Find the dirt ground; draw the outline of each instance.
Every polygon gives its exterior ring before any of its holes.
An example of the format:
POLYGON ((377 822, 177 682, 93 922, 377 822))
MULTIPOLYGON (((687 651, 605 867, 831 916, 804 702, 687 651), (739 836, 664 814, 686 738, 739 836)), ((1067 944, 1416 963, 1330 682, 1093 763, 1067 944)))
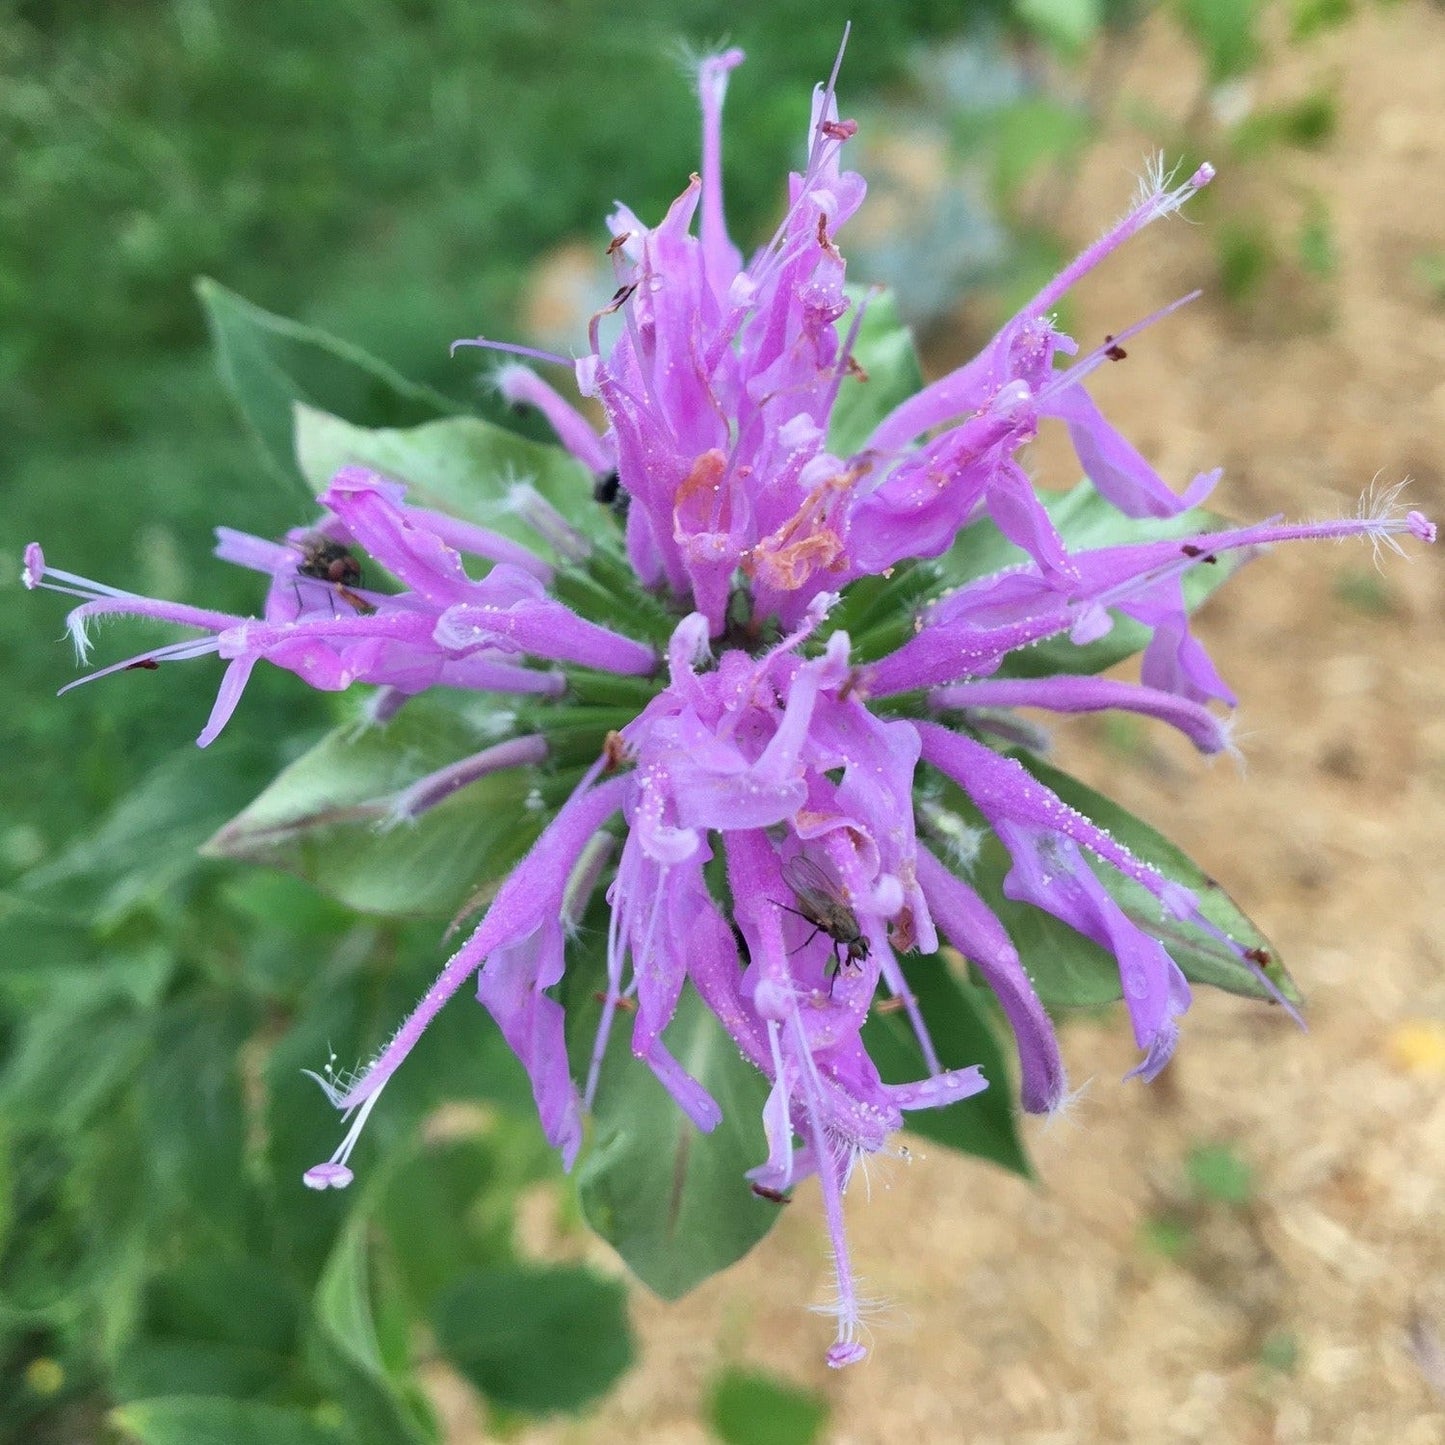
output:
MULTIPOLYGON (((1041 1179, 1032 1186, 928 1146, 850 1199, 851 1238, 868 1291, 886 1300, 868 1363, 837 1375, 824 1368, 828 1322, 805 1311, 830 1288, 816 1193, 807 1187, 754 1255, 677 1305, 633 1295, 642 1362, 597 1414, 513 1435, 528 1444, 706 1441, 699 1402, 724 1363, 757 1365, 827 1395, 834 1445, 895 1441, 1084 1445, 1088 1442, 1441 1442, 1445 1433, 1445 950, 1436 919, 1445 897, 1445 662, 1439 649, 1445 554, 1373 562, 1360 545, 1280 551, 1253 564, 1209 607, 1200 631, 1239 695, 1246 777, 1225 760, 1209 767, 1157 729, 1135 733, 1131 752, 1105 727, 1082 727, 1060 738, 1060 758, 1169 832, 1219 877, 1272 938, 1308 996, 1308 1034, 1270 1009, 1202 992, 1187 1018, 1178 1062, 1155 1088, 1119 1081, 1136 1057, 1122 1017, 1069 1027, 1064 1040, 1074 1082, 1092 1082, 1072 1117, 1028 1130, 1041 1179), (1225 1144, 1250 1163, 1256 1181, 1247 1206, 1190 1204, 1184 1160, 1200 1144, 1225 1144), (1189 1236, 1174 1257, 1146 1243, 1149 1220, 1182 1220, 1189 1236)), ((1349 25, 1292 50, 1262 75, 1258 103, 1296 98, 1330 77, 1339 84, 1339 129, 1326 147, 1256 160, 1226 209, 1249 202, 1292 236, 1313 195, 1329 205, 1339 262, 1331 280, 1277 284, 1243 311, 1206 298, 1130 345, 1130 359, 1099 378, 1100 404, 1172 480, 1224 464, 1216 506, 1240 518, 1349 512, 1371 481, 1413 476, 1412 505, 1445 518, 1445 312, 1412 263, 1445 247, 1445 10, 1408 3, 1362 7, 1349 25)), ((1063 224, 1082 243, 1121 210, 1149 138, 1129 123, 1133 100, 1180 118, 1200 94, 1196 61, 1164 24, 1152 23, 1128 45, 1105 138, 1090 151, 1071 189, 1063 224)), ((1150 230, 1079 292, 1075 334, 1092 340, 1159 306, 1213 274, 1208 231, 1175 221, 1150 230)), ((458 1398, 454 1439, 479 1439, 478 1417, 458 1398)))

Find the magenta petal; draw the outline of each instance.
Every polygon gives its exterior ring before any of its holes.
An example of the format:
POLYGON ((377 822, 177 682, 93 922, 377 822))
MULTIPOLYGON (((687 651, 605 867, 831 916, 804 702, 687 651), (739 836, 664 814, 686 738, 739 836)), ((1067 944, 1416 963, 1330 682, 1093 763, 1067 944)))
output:
POLYGON ((496 377, 496 385, 502 396, 513 405, 531 405, 542 413, 565 448, 595 474, 602 475, 613 467, 614 459, 610 448, 597 435, 582 414, 530 368, 520 364, 509 364, 500 369, 496 377))
POLYGON ((1108 421, 1081 385, 1061 387, 1043 406, 1044 413, 1064 419, 1084 472, 1099 492, 1125 515, 1132 517, 1166 517, 1176 515, 1194 503, 1195 494, 1175 495, 1143 457, 1108 421))
POLYGON ((1091 712, 1116 709, 1134 712, 1170 723, 1186 735, 1202 753, 1215 754, 1228 748, 1228 732, 1224 721, 1199 704, 1170 692, 1109 678, 1057 674, 1042 678, 977 681, 936 689, 930 697, 935 706, 948 709, 1036 707, 1063 713, 1091 712))
POLYGON ((447 607, 437 617, 433 636, 439 647, 461 654, 483 647, 521 651, 540 658, 574 662, 605 671, 645 676, 655 668, 658 659, 652 648, 584 619, 546 595, 519 585, 520 578, 537 588, 535 579, 505 564, 498 564, 485 580, 471 585, 468 600, 447 607))
POLYGON ((901 1085, 883 1085, 883 1092, 894 1108, 908 1111, 946 1107, 983 1091, 988 1085, 979 1066, 975 1065, 965 1069, 945 1071, 913 1083, 901 1085))
POLYGON ((352 467, 337 474, 320 500, 341 518, 358 544, 425 601, 441 608, 467 597, 470 583, 458 553, 431 530, 409 516, 407 508, 395 498, 396 488, 362 469, 352 467))
POLYGON ((491 953, 478 975, 477 997, 486 1007, 531 1079, 538 1115, 548 1142, 561 1151, 564 1167, 570 1170, 582 1143, 580 1100, 569 1071, 563 1007, 543 992, 560 981, 564 968, 563 937, 559 921, 552 919, 533 932, 491 953))
POLYGON ((443 1006, 494 951, 520 943, 559 917, 567 879, 590 838, 621 807, 630 779, 618 776, 573 793, 502 886, 476 930, 455 954, 386 1047, 338 1101, 342 1108, 353 1108, 379 1092, 443 1006))
POLYGON ((928 851, 920 848, 918 858, 920 884, 944 936, 977 968, 998 1000, 1015 1035, 1020 1065, 1020 1094, 1024 1108, 1031 1113, 1050 1113, 1062 1103, 1067 1091, 1066 1075, 1055 1030, 1002 924, 972 888, 952 874, 928 851))
POLYGON ((1105 891, 1074 843, 1064 838, 1004 823, 995 827, 1014 861, 1003 888, 1009 897, 1026 901, 1052 914, 1104 948, 1118 960, 1125 1001, 1139 1046, 1146 1050, 1146 1059, 1130 1074, 1152 1079, 1167 1063, 1179 1035, 1175 1019, 1189 1007, 1190 993, 1186 980, 1161 943, 1140 930, 1105 891))
POLYGON ((197 746, 205 747, 217 737, 235 710, 256 661, 255 656, 241 656, 232 661, 226 669, 221 686, 206 725, 197 739, 197 746))
POLYGON ((963 787, 996 831, 1004 825, 1025 827, 1044 835, 1079 843, 1144 887, 1179 918, 1197 915, 1197 903, 1191 891, 1138 860, 1113 838, 1059 798, 1015 760, 1001 756, 981 744, 931 723, 916 723, 923 745, 923 757, 963 787))

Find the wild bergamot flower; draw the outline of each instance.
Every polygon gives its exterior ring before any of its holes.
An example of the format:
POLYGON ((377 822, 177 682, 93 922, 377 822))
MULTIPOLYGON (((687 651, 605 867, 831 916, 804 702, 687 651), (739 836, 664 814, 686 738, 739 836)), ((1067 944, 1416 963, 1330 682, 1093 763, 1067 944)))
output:
POLYGON ((470 982, 528 1072, 543 1130, 569 1166, 578 1155, 610 1032, 626 1018, 633 1052, 702 1132, 721 1122, 721 1105, 667 1045, 667 1028, 689 986, 770 1086, 763 1114, 766 1152, 748 1177, 770 1199, 817 1174, 837 1273, 835 1367, 861 1359, 862 1310, 844 1230, 843 1196, 855 1164, 884 1148, 909 1111, 947 1106, 986 1087, 979 1068, 945 1069, 898 958, 952 943, 994 992, 1016 1038, 1024 1109, 1054 1111, 1068 1090, 1054 1029, 1005 924, 969 879, 968 851, 987 829, 1008 851, 1004 895, 1052 915, 1114 956, 1146 1080, 1171 1058, 1191 988, 1165 943, 1180 924, 1200 932, 1274 990, 1259 954, 1209 920, 1194 892, 1141 859, 996 744, 1029 736, 1009 709, 1128 710, 1173 724, 1206 754, 1227 749, 1231 693, 1189 627, 1190 575, 1279 541, 1350 536, 1434 539, 1434 526, 1388 499, 1345 521, 1136 529, 1127 542, 1071 546, 1017 458, 1046 418, 1063 423, 1097 501, 1123 519, 1181 519, 1218 481, 1206 473, 1176 494, 1100 413, 1085 384, 1152 317, 1085 351, 1056 328, 1050 310, 1079 277, 1211 181, 1208 165, 1177 185, 1156 168, 1126 216, 1024 307, 974 360, 876 414, 864 434, 839 442, 840 399, 869 384, 854 352, 871 298, 848 292, 838 234, 864 199, 864 180, 841 165, 856 123, 838 116, 833 78, 813 96, 805 170, 791 178, 783 221, 746 264, 724 223, 720 164, 723 91, 742 54, 734 49, 700 64, 703 167, 655 227, 620 206, 608 220, 617 292, 592 322, 588 352, 572 365, 577 389, 606 416, 602 432, 530 367, 509 360, 497 377, 506 398, 539 409, 624 524, 612 544, 591 539, 523 482, 510 501, 546 548, 410 503, 403 485, 359 466, 340 470, 321 497, 323 520, 281 544, 220 528, 218 554, 270 578, 259 619, 140 598, 48 567, 33 545, 24 579, 82 598, 69 626, 83 658, 89 620, 116 612, 174 622, 201 634, 90 675, 215 652, 228 664, 202 746, 230 720, 251 670, 263 658, 323 690, 377 684, 374 722, 432 687, 531 697, 511 734, 393 798, 389 821, 412 819, 489 772, 544 764, 580 733, 590 765, 395 1037, 355 1076, 319 1080, 351 1125, 335 1155, 304 1175, 314 1189, 348 1185, 353 1147, 381 1093, 439 1009, 470 982), (602 1009, 586 1069, 569 1063, 561 982, 588 897, 604 888, 610 912, 602 1009), (909 1082, 885 1084, 860 1035, 881 991, 905 1011, 927 1071, 909 1082), (1068 669, 1068 655, 1131 623, 1145 639, 1138 683, 1068 669), (630 679, 638 705, 599 707, 582 677, 630 679), (363 587, 353 546, 396 581, 395 591, 363 587), (1065 648, 1061 670, 1018 665, 1048 640, 1065 648), (1126 911, 1106 879, 1130 883, 1149 903, 1126 911), (969 820, 939 796, 940 785, 967 801, 969 820))

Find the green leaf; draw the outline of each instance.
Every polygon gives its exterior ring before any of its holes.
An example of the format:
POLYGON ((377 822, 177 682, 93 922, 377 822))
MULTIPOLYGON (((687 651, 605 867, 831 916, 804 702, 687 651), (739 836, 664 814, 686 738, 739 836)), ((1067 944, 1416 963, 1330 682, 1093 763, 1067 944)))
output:
POLYGON ((708 1425, 728 1445, 810 1445, 819 1438, 828 1419, 828 1404, 819 1394, 794 1387, 774 1377, 754 1371, 729 1368, 713 1384, 706 1407, 708 1425))
POLYGON ((662 1298, 675 1299, 743 1256, 776 1223, 778 1207, 753 1195, 744 1174, 767 1157, 761 1117, 769 1086, 691 989, 686 988, 664 1042, 683 1067, 706 1087, 722 1109, 723 1121, 706 1135, 689 1120, 644 1063, 631 1056, 625 1019, 612 1032, 594 1110, 595 1134, 577 1175, 583 1210, 591 1226, 616 1249, 637 1276, 662 1298))
POLYGON ((621 1282, 604 1279, 582 1266, 517 1265, 470 1272, 459 1279, 440 1297, 432 1318, 438 1343, 452 1364, 494 1404, 535 1414, 577 1410, 609 1390, 632 1363, 634 1352, 626 1311, 626 1294, 621 1282))
POLYGON ((1332 277, 1339 268, 1339 247, 1334 225, 1327 208, 1321 203, 1316 203, 1310 207, 1297 235, 1297 253, 1300 264, 1305 271, 1324 280, 1332 277))
POLYGON ((1003 924, 1042 1002, 1049 1008, 1088 1008, 1116 1002, 1123 997, 1117 961, 1111 954, 1058 919, 1033 905, 1008 899, 1002 891, 1003 880, 1013 863, 1002 843, 989 832, 967 877, 1003 924))
POLYGON ((1258 157, 1280 144, 1296 146, 1307 149, 1319 149, 1330 140, 1338 125, 1338 103, 1331 89, 1321 89, 1286 105, 1256 111, 1238 125, 1232 137, 1232 149, 1239 160, 1258 157))
POLYGON ((199 846, 245 800, 257 774, 271 756, 269 749, 223 741, 205 752, 191 747, 160 763, 96 825, 58 858, 25 876, 25 891, 46 896, 106 927, 152 901, 200 868, 199 846))
POLYGON ((144 1445, 347 1445, 344 1437, 301 1410, 225 1399, 177 1396, 130 1403, 111 1411, 109 1421, 127 1437, 144 1445))
POLYGON ((8 1253, 13 1230, 17 1222, 17 1159, 12 1136, 12 1130, 8 1120, 0 1119, 0 1258, 5 1258, 8 1253))
POLYGON ((1260 0, 1177 0, 1177 7, 1183 22, 1203 52, 1208 68, 1210 86, 1216 86, 1249 70, 1257 59, 1259 47, 1256 26, 1260 0))
MULTIPOLYGON (((1025 555, 986 517, 963 529, 948 552, 932 560, 900 563, 888 577, 863 577, 849 586, 829 625, 849 631, 855 659, 872 660, 892 651, 915 636, 915 617, 928 602, 945 591, 1021 564, 1025 555)), ((1218 531, 1229 523, 1202 508, 1169 518, 1129 518, 1118 512, 1085 477, 1067 492, 1044 495, 1044 505, 1072 552, 1218 531)), ((1082 648, 1063 635, 1021 650, 1004 659, 998 677, 1034 677, 1066 672, 1092 675, 1140 651, 1149 639, 1149 629, 1114 611, 1114 626, 1106 636, 1082 648)), ((1193 612, 1231 575, 1241 560, 1238 554, 1224 554, 1213 564, 1188 569, 1182 583, 1186 607, 1193 612)))
POLYGON ((845 374, 829 422, 828 448, 837 455, 847 457, 860 449, 881 420, 902 402, 922 388, 924 381, 911 330, 901 319, 892 290, 866 291, 862 288, 848 288, 853 305, 866 307, 852 354, 868 378, 845 374))
POLYGON ((359 1445, 428 1445, 438 1438, 418 1389, 404 1387, 397 1377, 409 1372, 404 1326, 389 1310, 383 1317, 386 1330, 378 1329, 364 1219, 355 1216, 343 1233, 323 1273, 315 1298, 312 1343, 318 1365, 351 1422, 359 1445))
POLYGON ((348 465, 364 465, 406 485, 408 501, 490 528, 533 549, 543 551, 539 538, 508 503, 508 495, 515 482, 525 479, 575 527, 599 542, 616 544, 617 528, 608 511, 592 502, 593 474, 560 447, 528 439, 478 417, 451 417, 402 430, 367 428, 303 404, 295 412, 295 451, 306 481, 318 495, 338 469, 348 465))
POLYGON ((290 1279, 264 1258, 199 1258, 174 1270, 149 1285, 142 1319, 117 1365, 114 1390, 123 1399, 144 1399, 161 1394, 248 1397, 279 1390, 291 1370, 297 1342, 298 1304, 290 1279))
MULTIPOLYGON (((1194 893, 1204 917, 1242 948, 1254 951, 1272 982, 1291 1003, 1301 1002, 1298 990, 1267 939, 1229 897, 1225 890, 1175 845, 1142 820, 1069 775, 1025 754, 1018 754, 1019 761, 1070 806, 1084 814, 1138 858, 1194 893)), ((1138 927, 1162 941, 1190 982, 1204 984, 1246 997, 1269 1000, 1273 995, 1233 949, 1194 923, 1162 916, 1157 901, 1143 886, 1099 862, 1094 869, 1109 892, 1138 927)))
POLYGON ((360 348, 306 325, 269 313, 207 277, 195 283, 205 314, 221 379, 237 406, 248 431, 276 478, 295 483, 298 471, 293 448, 293 407, 297 402, 323 408, 365 426, 407 426, 462 410, 443 394, 410 381, 360 348))
POLYGON ((23 1020, 0 1079, 0 1099, 9 1118, 65 1136, 104 1123, 95 1116, 114 1110, 116 1096, 129 1085, 138 1062, 146 1056, 151 1044, 151 1017, 137 1008, 101 997, 89 1001, 82 992, 66 989, 65 996, 23 1020))
POLYGON ((1080 103, 1069 104, 1048 95, 1025 96, 1000 110, 990 121, 988 141, 992 149, 992 187, 1001 204, 1006 205, 1045 164, 1059 165, 1082 149, 1094 133, 1090 112, 1080 103))
POLYGON ((241 1238, 252 1196, 243 1170, 246 1126, 241 1091, 240 1064, 241 1050, 257 1023, 245 1001, 234 995, 192 994, 169 1005, 152 1023, 154 1045, 141 1075, 141 1118, 148 1142, 146 1168, 160 1199, 194 1209, 193 1220, 202 1220, 212 1238, 241 1238))
MULTIPOLYGON (((1051 517, 1072 551, 1160 540, 1220 530, 1230 525, 1225 519, 1198 507, 1170 518, 1129 518, 1122 515, 1085 478, 1066 492, 1046 501, 1051 517)), ((1080 648, 1063 635, 1007 657, 997 676, 1034 677, 1059 673, 1096 674, 1141 651, 1149 641, 1150 629, 1114 610, 1112 630, 1097 641, 1080 648)), ((1191 567, 1183 574, 1182 585, 1186 610, 1192 614, 1242 565, 1244 554, 1236 552, 1220 555, 1215 563, 1191 567)))
POLYGON ((1259 1345, 1259 1362, 1265 1369, 1284 1374, 1292 1374, 1298 1366, 1301 1352, 1301 1342, 1299 1337, 1288 1329, 1278 1329, 1270 1331, 1259 1345))
POLYGON ((296 876, 263 868, 240 871, 226 879, 220 892, 225 910, 241 919, 244 954, 238 971, 245 991, 253 997, 286 1005, 303 993, 316 974, 316 961, 346 936, 355 921, 353 914, 296 876))
POLYGON ((1255 1196, 1256 1186, 1253 1171, 1247 1160, 1229 1143, 1198 1145, 1191 1149, 1186 1162, 1186 1173, 1193 1191, 1201 1197, 1217 1203, 1241 1207, 1247 1206, 1255 1196))
POLYGON ((915 635, 915 617, 925 606, 949 586, 954 584, 952 575, 935 560, 906 560, 891 570, 891 576, 876 575, 860 577, 844 590, 840 603, 831 612, 827 623, 831 629, 849 633, 851 659, 855 662, 873 661, 896 649, 915 635))
MULTIPOLYGON (((955 977, 944 954, 901 960, 909 991, 914 996, 945 1068, 981 1065, 989 1086, 984 1092, 941 1109, 918 1110, 905 1115, 905 1127, 913 1132, 961 1152, 978 1156, 1029 1178, 1033 1173, 1018 1134, 1008 1071, 997 1033, 989 1017, 985 991, 955 977)), ((914 1032, 904 1011, 881 1013, 875 1008, 864 1025, 863 1040, 871 1057, 888 1083, 912 1082, 925 1077, 928 1071, 914 1032)))
POLYGON ((1095 36, 1102 22, 1101 0, 1013 0, 1013 8, 1017 18, 1066 57, 1076 57, 1095 36))
POLYGON ((427 773, 462 759, 489 741, 439 699, 417 698, 383 728, 339 727, 280 774, 255 800, 205 844, 206 855, 259 861, 295 872, 328 895, 359 911, 394 915, 449 914, 476 889, 505 873, 536 839, 546 815, 528 803, 540 775, 532 768, 515 768, 480 778, 417 820, 382 832, 392 796, 427 773))
POLYGON ((1307 39, 1317 33, 1342 24, 1350 19, 1353 9, 1352 0, 1291 0, 1291 32, 1294 39, 1307 39))
MULTIPOLYGON (((1012 864, 1008 853, 961 790, 929 769, 924 776, 931 803, 959 826, 977 833, 977 850, 963 872, 1004 924, 1042 1001, 1050 1008, 1098 1007, 1123 997, 1117 962, 1110 953, 1043 910, 1005 897, 1002 883, 1012 864)), ((1298 991, 1268 942, 1215 881, 1151 826, 1070 776, 1023 752, 1012 752, 1019 762, 1070 806, 1092 820, 1139 859, 1194 892, 1204 916, 1244 948, 1256 950, 1270 979, 1293 1004, 1300 1001, 1298 991)), ((1273 996, 1232 950, 1204 930, 1185 921, 1161 917, 1159 905, 1143 886, 1118 874, 1112 867, 1090 856, 1091 865, 1109 893, 1138 927, 1161 941, 1190 980, 1266 1001, 1273 996)))
POLYGON ((1247 216, 1224 223, 1216 233, 1214 239, 1220 286, 1227 300, 1237 305, 1246 302, 1261 289, 1278 259, 1276 246, 1268 229, 1256 219, 1247 216))
MULTIPOLYGON (((515 1192, 522 1182, 489 1139, 457 1138, 416 1150, 408 1161, 390 1172, 389 1184, 376 1211, 376 1221, 387 1230, 392 1258, 415 1313, 425 1314, 456 1275, 468 1269, 492 1266, 510 1260, 515 1192)), ((469 1021, 475 1030, 487 1026, 475 1016, 469 1021)))

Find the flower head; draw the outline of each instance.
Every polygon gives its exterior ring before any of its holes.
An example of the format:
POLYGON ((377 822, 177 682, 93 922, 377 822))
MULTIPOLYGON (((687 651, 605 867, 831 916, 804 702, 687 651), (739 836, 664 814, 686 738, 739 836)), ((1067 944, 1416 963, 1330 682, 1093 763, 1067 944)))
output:
POLYGON ((1096 408, 1085 383, 1150 317, 1085 353, 1056 327, 1050 309, 1077 278, 1212 179, 1204 166, 1180 186, 1156 169, 1129 213, 1005 325, 979 356, 883 413, 860 444, 839 444, 840 401, 868 383, 855 355, 867 298, 848 292, 838 234, 864 199, 864 182, 842 164, 855 124, 839 115, 833 78, 813 96, 804 169, 790 178, 784 219, 747 264, 727 234, 721 188, 721 105, 735 50, 702 62, 703 166, 655 227, 621 206, 609 219, 617 292, 594 320, 575 384, 606 416, 600 434, 549 382, 515 361, 499 373, 503 394, 542 411, 563 445, 627 511, 618 547, 588 543, 533 493, 513 498, 538 537, 535 549, 409 501, 400 485, 354 467, 331 480, 318 528, 277 543, 221 529, 218 554, 269 577, 263 616, 249 619, 135 597, 49 568, 34 547, 25 580, 83 598, 70 623, 83 656, 89 619, 122 612, 196 628, 201 636, 109 666, 103 673, 214 651, 229 664, 202 745, 227 723, 254 664, 268 659, 323 689, 377 683, 393 707, 434 686, 516 694, 548 705, 540 724, 419 782, 393 803, 391 820, 410 819, 488 771, 555 760, 579 670, 637 679, 649 700, 588 734, 589 767, 409 1018, 356 1077, 320 1082, 353 1123, 336 1155, 304 1176, 318 1190, 351 1182, 350 1155, 380 1093, 441 1006, 470 983, 528 1072, 543 1130, 571 1166, 613 1029, 629 1027, 631 1051, 700 1131, 716 1128, 723 1108, 666 1040, 685 988, 693 990, 766 1083, 765 1150, 748 1177, 766 1198, 818 1176, 837 1274, 835 1366, 861 1358, 862 1305, 850 1264, 842 1198, 856 1163, 883 1149, 910 1111, 946 1107, 986 1087, 979 1067, 946 1068, 899 960, 950 943, 992 988, 1016 1038, 1022 1106, 1046 1114, 1067 1101, 1067 1082, 1053 1026, 1007 927, 960 861, 958 842, 991 833, 1008 855, 1004 897, 1052 916, 1114 957, 1146 1080, 1170 1060, 1191 990, 1167 943, 1178 926, 1194 930, 1278 995, 1258 952, 1228 937, 1192 890, 1141 859, 988 737, 1024 737, 1008 709, 1130 710, 1173 724, 1207 754, 1228 748, 1231 694, 1189 626, 1195 575, 1276 542, 1349 535, 1434 540, 1434 526, 1387 503, 1341 522, 1230 528, 1183 517, 1218 481, 1208 472, 1175 493, 1096 408), (1141 523, 1128 541, 1075 548, 1022 469, 1017 454, 1047 421, 1063 422, 1100 505, 1141 523), (561 985, 587 896, 603 889, 610 909, 603 1002, 585 1071, 569 1064, 561 985), (863 1024, 882 997, 898 1001, 924 1065, 919 1078, 886 1083, 863 1043, 863 1024), (1128 627, 1144 650, 1138 684, 1097 677, 1085 649, 1128 627), (396 579, 394 591, 363 587, 354 546, 396 579), (623 598, 629 625, 589 618, 587 598, 623 598), (983 568, 958 561, 959 538, 992 538, 983 568), (1040 672, 1015 665, 1044 642, 1065 662, 1040 672))

